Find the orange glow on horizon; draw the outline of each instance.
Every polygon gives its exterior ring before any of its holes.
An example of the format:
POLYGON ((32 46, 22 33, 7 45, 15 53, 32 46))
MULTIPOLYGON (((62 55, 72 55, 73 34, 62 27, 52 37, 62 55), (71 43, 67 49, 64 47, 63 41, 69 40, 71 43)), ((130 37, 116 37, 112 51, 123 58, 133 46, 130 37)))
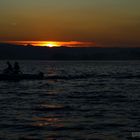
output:
POLYGON ((70 47, 92 47, 96 45, 96 43, 94 42, 87 42, 73 41, 5 41, 2 43, 9 43, 19 45, 29 46, 33 46, 48 47, 59 47, 63 46, 70 47))

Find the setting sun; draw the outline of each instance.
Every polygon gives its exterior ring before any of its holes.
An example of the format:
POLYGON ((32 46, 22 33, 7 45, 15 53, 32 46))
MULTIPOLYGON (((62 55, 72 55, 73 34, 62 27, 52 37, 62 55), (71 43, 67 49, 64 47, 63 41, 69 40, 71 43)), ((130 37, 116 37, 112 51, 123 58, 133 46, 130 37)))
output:
POLYGON ((47 44, 48 47, 53 47, 55 45, 51 44, 47 44))
POLYGON ((47 42, 42 42, 38 45, 41 46, 54 47, 56 47, 61 46, 56 42, 49 42, 45 41, 47 42))

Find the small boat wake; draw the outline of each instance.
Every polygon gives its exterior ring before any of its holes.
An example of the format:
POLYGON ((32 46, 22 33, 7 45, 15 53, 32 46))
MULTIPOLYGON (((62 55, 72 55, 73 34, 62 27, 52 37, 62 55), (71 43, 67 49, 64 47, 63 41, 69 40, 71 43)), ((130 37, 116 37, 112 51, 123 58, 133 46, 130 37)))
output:
POLYGON ((123 75, 119 76, 111 75, 100 75, 93 73, 94 74, 89 74, 73 75, 46 75, 48 76, 39 73, 37 74, 10 74, 12 75, 4 74, 0 74, 0 81, 14 81, 29 80, 65 80, 80 79, 95 78, 104 78, 104 77, 116 79, 127 79, 140 78, 140 75, 123 75))
POLYGON ((53 79, 57 79, 55 80, 60 79, 60 80, 62 79, 66 80, 77 79, 81 79, 86 78, 93 77, 93 75, 83 74, 85 75, 69 75, 65 76, 61 75, 52 75, 48 76, 50 75, 45 76, 39 73, 40 74, 9 74, 11 75, 7 74, 0 74, 0 81, 13 81, 28 80, 44 80, 53 79))

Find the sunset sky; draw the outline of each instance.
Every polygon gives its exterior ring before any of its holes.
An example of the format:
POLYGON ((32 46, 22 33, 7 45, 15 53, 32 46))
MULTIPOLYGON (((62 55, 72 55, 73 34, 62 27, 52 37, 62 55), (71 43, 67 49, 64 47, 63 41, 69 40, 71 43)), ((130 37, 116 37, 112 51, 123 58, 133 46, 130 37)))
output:
POLYGON ((102 47, 110 46, 115 47, 117 46, 122 47, 127 46, 129 47, 140 46, 140 0, 0 0, 0 41, 3 42, 12 41, 17 41, 22 43, 26 41, 26 42, 30 43, 38 41, 56 41, 57 45, 88 46, 104 46, 102 47))

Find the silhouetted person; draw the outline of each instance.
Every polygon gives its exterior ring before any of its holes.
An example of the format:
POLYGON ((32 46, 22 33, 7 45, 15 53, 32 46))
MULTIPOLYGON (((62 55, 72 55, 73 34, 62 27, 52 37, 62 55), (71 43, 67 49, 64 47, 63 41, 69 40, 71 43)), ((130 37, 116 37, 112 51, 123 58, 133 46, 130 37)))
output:
POLYGON ((7 63, 7 67, 8 68, 4 69, 4 73, 7 74, 12 74, 13 72, 13 68, 10 62, 8 60, 7 63))
POLYGON ((14 64, 14 74, 20 74, 21 73, 19 64, 20 63, 16 62, 14 64))
POLYGON ((41 79, 42 78, 44 77, 44 73, 40 71, 38 75, 41 79))

